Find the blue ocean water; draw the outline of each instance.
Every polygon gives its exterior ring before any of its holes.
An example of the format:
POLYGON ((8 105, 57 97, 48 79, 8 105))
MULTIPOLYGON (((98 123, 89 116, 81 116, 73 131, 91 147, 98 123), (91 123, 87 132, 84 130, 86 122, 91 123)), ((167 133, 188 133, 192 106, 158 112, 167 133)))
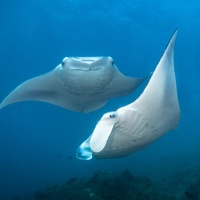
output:
POLYGON ((177 170, 181 170, 199 163, 200 153, 199 117, 200 109, 200 84, 199 80, 200 48, 200 3, 196 0, 143 1, 135 0, 110 0, 106 1, 84 0, 17 0, 0 1, 0 99, 2 100, 11 90, 24 81, 35 76, 48 72, 59 64, 65 56, 111 56, 120 70, 130 76, 143 76, 153 71, 163 52, 171 35, 175 29, 180 28, 175 48, 175 66, 179 99, 181 111, 181 118, 178 129, 169 133, 144 149, 127 157, 118 159, 82 161, 75 158, 76 149, 92 132, 97 122, 105 112, 114 110, 133 101, 142 91, 145 85, 141 86, 138 90, 129 96, 112 99, 102 108, 89 114, 75 113, 43 102, 25 102, 14 104, 0 110, 0 199, 8 200, 17 195, 27 195, 37 190, 42 189, 51 184, 59 184, 72 177, 89 177, 95 170, 99 169, 114 172, 127 168, 135 174, 149 176, 154 179, 167 175, 177 170))

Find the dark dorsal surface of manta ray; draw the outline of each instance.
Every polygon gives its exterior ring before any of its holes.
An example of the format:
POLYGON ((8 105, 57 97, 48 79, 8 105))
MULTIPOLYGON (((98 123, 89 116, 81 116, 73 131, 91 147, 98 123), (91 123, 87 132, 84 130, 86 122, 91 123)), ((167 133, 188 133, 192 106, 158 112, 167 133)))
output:
POLYGON ((174 46, 178 30, 176 30, 169 42, 167 47, 142 94, 135 101, 128 105, 120 108, 117 111, 104 114, 96 126, 91 136, 84 142, 80 146, 77 151, 76 157, 85 160, 89 160, 93 157, 100 158, 112 158, 125 156, 139 150, 149 144, 163 135, 167 132, 177 127, 180 117, 180 111, 177 93, 176 82, 174 68, 174 46))
POLYGON ((10 104, 23 101, 32 100, 47 102, 73 111, 82 112, 90 112, 96 110, 101 107, 107 102, 109 98, 117 97, 127 95, 137 88, 146 78, 136 78, 125 76, 119 71, 111 57, 65 57, 62 62, 53 70, 45 74, 28 80, 24 82, 16 88, 4 99, 0 105, 0 109, 10 104))

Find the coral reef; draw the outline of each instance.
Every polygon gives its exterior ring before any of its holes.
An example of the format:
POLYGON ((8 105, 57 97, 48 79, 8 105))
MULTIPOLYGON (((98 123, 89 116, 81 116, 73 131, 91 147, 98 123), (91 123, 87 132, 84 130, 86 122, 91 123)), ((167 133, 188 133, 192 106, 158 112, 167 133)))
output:
POLYGON ((45 191, 39 191, 35 192, 33 200, 81 200, 137 200, 168 200, 168 199, 172 200, 173 198, 163 194, 157 190, 157 189, 148 177, 134 176, 127 170, 126 170, 119 174, 112 173, 101 171, 100 170, 95 172, 93 176, 89 179, 81 179, 73 178, 69 180, 64 184, 60 186, 57 185, 46 188, 45 191))
POLYGON ((19 196, 15 196, 12 200, 200 200, 200 165, 196 165, 195 167, 181 169, 170 174, 165 177, 158 180, 151 181, 150 178, 142 176, 135 176, 130 173, 128 169, 125 170, 121 173, 114 173, 97 170, 92 177, 88 179, 84 179, 72 178, 67 181, 62 185, 55 185, 47 187, 44 191, 36 191, 32 197, 20 198, 19 196))

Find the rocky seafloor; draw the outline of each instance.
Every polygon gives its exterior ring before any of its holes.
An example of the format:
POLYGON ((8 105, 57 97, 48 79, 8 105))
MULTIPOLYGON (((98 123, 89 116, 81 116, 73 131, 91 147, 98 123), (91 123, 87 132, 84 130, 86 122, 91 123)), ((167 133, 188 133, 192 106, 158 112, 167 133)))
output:
MULTIPOLYGON (((92 177, 88 179, 84 179, 72 178, 67 181, 62 185, 53 185, 48 187, 44 190, 35 192, 32 197, 26 198, 28 200, 189 200, 187 199, 196 200, 200 200, 200 166, 198 166, 194 169, 185 169, 175 173, 168 177, 155 181, 151 181, 150 178, 142 176, 135 176, 127 169, 120 173, 112 173, 98 170, 94 173, 92 177)), ((13 200, 18 200, 25 199, 19 197, 14 197, 13 200)))

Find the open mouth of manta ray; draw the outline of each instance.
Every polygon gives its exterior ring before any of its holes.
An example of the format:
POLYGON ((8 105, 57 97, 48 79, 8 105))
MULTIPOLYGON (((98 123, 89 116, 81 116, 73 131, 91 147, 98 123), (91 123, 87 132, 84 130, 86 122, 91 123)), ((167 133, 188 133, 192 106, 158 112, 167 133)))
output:
POLYGON ((103 68, 104 67, 112 67, 114 62, 112 58, 108 56, 100 56, 96 57, 65 57, 62 62, 62 66, 71 69, 75 70, 90 71, 95 71, 103 68))
POLYGON ((83 62, 89 64, 90 64, 98 60, 104 58, 101 56, 97 57, 74 57, 74 59, 77 59, 75 60, 83 62))

